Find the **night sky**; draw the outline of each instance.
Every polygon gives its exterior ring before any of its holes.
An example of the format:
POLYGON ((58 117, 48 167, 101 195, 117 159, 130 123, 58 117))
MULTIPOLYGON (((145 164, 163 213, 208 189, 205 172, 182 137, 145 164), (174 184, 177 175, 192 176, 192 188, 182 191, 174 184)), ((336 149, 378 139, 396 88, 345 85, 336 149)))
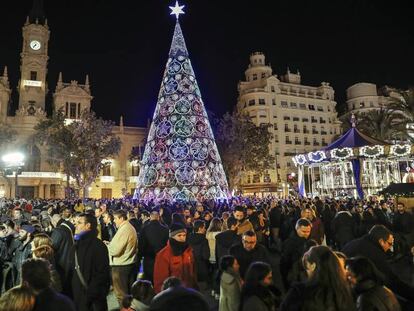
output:
MULTIPOLYGON (((196 76, 207 109, 217 115, 232 110, 237 101, 237 83, 243 78, 251 52, 262 51, 276 74, 284 74, 287 66, 294 72, 299 69, 304 85, 320 85, 320 81, 328 81, 334 87, 339 111, 344 111, 345 89, 355 82, 373 82, 380 86, 387 85, 404 88, 414 84, 414 13, 409 7, 409 1, 343 0, 307 0, 256 0, 252 1, 232 0, 180 0, 186 13, 180 20, 196 76)), ((152 117, 174 29, 175 17, 169 15, 168 5, 173 5, 175 1, 159 0, 45 0, 45 9, 50 29, 48 78, 49 88, 48 106, 50 111, 51 94, 55 88, 59 70, 63 72, 64 83, 74 79, 84 84, 85 75, 89 73, 93 97, 92 108, 102 117, 118 122, 119 116, 123 114, 125 126, 145 126, 148 118, 152 117)), ((13 89, 13 112, 17 104, 17 86, 22 39, 21 29, 32 5, 32 0, 2 0, 0 24, 0 71, 7 64, 13 89)))

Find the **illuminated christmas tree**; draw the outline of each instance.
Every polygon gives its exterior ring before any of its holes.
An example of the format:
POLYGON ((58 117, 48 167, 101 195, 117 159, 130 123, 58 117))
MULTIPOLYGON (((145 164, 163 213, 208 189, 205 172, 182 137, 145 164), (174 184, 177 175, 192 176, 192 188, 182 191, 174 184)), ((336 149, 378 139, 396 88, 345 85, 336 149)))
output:
POLYGON ((225 198, 228 194, 228 185, 224 171, 198 85, 196 80, 178 18, 184 6, 179 6, 177 1, 175 7, 171 7, 171 15, 176 15, 177 20, 167 63, 160 89, 158 99, 141 164, 141 168, 136 195, 140 200, 148 201, 153 200, 157 201, 164 200, 172 201, 179 200, 187 201, 225 198))

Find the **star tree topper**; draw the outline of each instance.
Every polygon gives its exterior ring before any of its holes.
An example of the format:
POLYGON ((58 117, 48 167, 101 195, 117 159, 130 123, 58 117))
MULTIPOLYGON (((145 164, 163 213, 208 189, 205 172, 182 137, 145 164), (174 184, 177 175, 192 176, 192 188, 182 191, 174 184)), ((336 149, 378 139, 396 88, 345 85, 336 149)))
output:
POLYGON ((180 6, 178 3, 178 1, 176 1, 175 6, 170 6, 168 7, 172 10, 171 11, 170 15, 175 15, 176 17, 176 19, 178 19, 180 14, 185 14, 183 10, 184 6, 185 7, 184 5, 180 6))

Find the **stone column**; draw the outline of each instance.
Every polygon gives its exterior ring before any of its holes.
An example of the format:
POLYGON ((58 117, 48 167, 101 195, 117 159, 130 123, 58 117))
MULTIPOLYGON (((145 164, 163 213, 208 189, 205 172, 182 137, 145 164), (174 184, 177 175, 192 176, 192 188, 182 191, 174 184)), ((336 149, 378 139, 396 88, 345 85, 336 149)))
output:
POLYGON ((50 184, 46 184, 45 186, 44 193, 44 197, 45 199, 49 199, 50 197, 50 184))
POLYGON ((44 185, 43 183, 39 183, 39 198, 44 198, 44 185))

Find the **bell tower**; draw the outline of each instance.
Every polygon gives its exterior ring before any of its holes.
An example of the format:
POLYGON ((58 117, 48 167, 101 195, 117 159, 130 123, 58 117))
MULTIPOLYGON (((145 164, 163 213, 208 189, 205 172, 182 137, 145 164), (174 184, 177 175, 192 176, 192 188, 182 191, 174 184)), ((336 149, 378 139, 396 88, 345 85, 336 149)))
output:
POLYGON ((38 110, 45 111, 45 99, 48 91, 46 79, 47 74, 48 54, 48 42, 50 33, 43 7, 43 0, 34 0, 32 8, 27 18, 22 30, 23 36, 23 43, 21 55, 21 67, 20 65, 21 77, 18 85, 19 99, 19 111, 29 115, 34 115, 38 110))

